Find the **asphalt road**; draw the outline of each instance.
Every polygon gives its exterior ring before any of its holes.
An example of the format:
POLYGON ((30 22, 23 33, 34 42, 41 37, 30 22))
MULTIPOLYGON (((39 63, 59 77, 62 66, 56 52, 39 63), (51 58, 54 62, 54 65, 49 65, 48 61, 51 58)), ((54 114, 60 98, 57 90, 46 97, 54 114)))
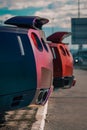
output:
POLYGON ((50 98, 49 101, 47 117, 46 116, 45 130, 87 130, 87 71, 83 70, 81 70, 75 69, 74 72, 77 82, 75 86, 70 89, 63 90, 61 89, 57 91, 53 92, 53 93, 50 98))

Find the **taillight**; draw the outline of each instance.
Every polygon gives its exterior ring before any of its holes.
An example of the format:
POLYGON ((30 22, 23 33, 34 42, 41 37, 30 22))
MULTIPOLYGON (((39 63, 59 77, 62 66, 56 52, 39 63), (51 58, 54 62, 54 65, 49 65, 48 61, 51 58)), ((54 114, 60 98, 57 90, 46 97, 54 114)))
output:
POLYGON ((39 51, 43 51, 43 47, 39 38, 35 33, 31 33, 31 37, 35 46, 39 51))

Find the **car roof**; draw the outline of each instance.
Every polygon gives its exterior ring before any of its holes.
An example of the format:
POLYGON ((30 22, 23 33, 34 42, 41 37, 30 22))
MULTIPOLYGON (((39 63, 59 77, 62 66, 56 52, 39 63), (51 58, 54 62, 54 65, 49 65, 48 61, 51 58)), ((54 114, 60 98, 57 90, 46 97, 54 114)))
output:
POLYGON ((28 29, 24 28, 20 28, 16 26, 11 25, 7 25, 3 24, 4 25, 0 26, 0 32, 12 32, 17 33, 18 32, 23 33, 27 33, 28 31, 28 29))

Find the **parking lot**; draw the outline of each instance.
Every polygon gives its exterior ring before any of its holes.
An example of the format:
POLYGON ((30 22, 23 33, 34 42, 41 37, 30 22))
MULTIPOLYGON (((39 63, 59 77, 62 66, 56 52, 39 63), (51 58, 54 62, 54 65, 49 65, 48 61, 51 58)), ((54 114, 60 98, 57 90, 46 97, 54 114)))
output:
POLYGON ((77 81, 76 86, 70 89, 61 89, 57 91, 54 92, 51 96, 49 101, 47 117, 46 119, 45 130, 87 130, 87 71, 78 69, 75 69, 74 72, 77 81))

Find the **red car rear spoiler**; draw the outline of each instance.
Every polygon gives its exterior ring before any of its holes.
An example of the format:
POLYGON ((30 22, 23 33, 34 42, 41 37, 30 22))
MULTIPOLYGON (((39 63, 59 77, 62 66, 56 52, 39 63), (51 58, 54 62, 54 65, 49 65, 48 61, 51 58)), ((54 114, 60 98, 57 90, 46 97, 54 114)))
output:
POLYGON ((47 41, 50 41, 54 43, 61 43, 63 39, 71 35, 71 32, 57 32, 55 33, 54 33, 48 37, 47 36, 47 41))

